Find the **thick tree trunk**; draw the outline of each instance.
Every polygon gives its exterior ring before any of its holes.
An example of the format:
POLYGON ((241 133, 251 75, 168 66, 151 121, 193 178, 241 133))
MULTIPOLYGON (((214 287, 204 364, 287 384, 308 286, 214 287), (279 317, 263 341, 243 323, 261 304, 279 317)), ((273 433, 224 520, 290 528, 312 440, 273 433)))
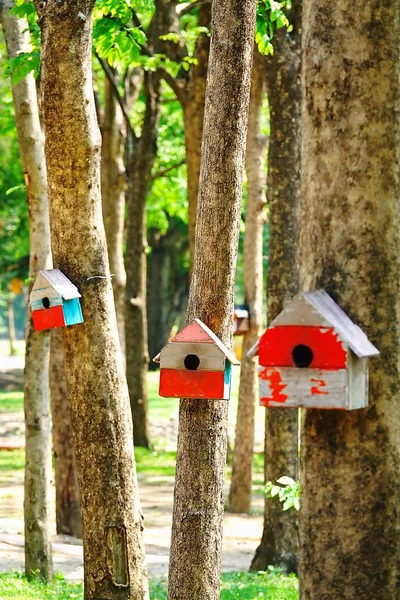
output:
POLYGON ((381 352, 380 357, 370 361, 369 408, 349 412, 308 410, 303 415, 300 535, 300 596, 303 600, 340 598, 344 600, 392 600, 398 597, 400 586, 399 502, 400 486, 400 464, 399 292, 399 209, 400 179, 398 155, 400 124, 399 0, 385 2, 305 0, 303 22, 302 121, 303 145, 301 227, 300 245, 302 289, 325 289, 364 330, 381 352))
POLYGON ((135 445, 148 448, 150 444, 147 417, 147 383, 146 378, 149 364, 147 332, 146 295, 146 261, 147 237, 145 203, 151 180, 151 173, 157 150, 157 140, 160 105, 160 80, 157 73, 146 72, 145 80, 146 109, 141 137, 136 143, 130 166, 130 176, 127 195, 128 213, 126 228, 127 240, 125 263, 127 276, 126 295, 126 347, 127 375, 133 421, 135 445))
POLYGON ((102 129, 101 189, 104 226, 105 229, 114 296, 121 349, 125 353, 125 293, 126 277, 123 254, 123 247, 125 212, 125 198, 126 178, 123 157, 125 145, 124 124, 123 118, 115 97, 109 80, 105 77, 104 88, 104 107, 102 129))
MULTIPOLYGON (((207 88, 196 238, 195 262, 189 298, 188 320, 198 317, 204 322, 227 344, 231 342, 234 282, 241 209, 241 198, 251 72, 256 0, 221 0, 213 2, 211 49, 207 88)), ((185 400, 181 400, 170 562, 168 597, 172 600, 216 600, 219 596, 219 583, 222 537, 224 475, 226 455, 227 421, 227 403, 223 401, 185 400)))
MULTIPOLYGON (((36 574, 47 580, 51 578, 53 573, 48 516, 47 511, 50 493, 51 469, 51 433, 49 387, 48 381, 49 371, 49 332, 34 332, 30 311, 28 308, 27 320, 24 383, 25 436, 26 450, 24 515, 25 521, 25 571, 28 576, 36 574)), ((26 185, 30 219, 30 258, 29 273, 31 285, 41 269, 51 268, 51 255, 45 159, 37 102, 35 81, 32 73, 13 87, 13 96, 19 147, 26 185)), ((1 0, 0 5, 0 17, 4 30, 8 54, 11 59, 21 52, 30 52, 30 47, 27 23, 9 15, 14 3, 8 0, 1 0)))
POLYGON ((101 209, 100 184, 100 133, 97 124, 91 80, 92 14, 94 2, 78 0, 74 3, 47 2, 42 21, 42 100, 46 139, 46 154, 51 211, 52 237, 55 264, 78 286, 82 295, 83 324, 63 328, 63 342, 78 476, 81 500, 84 550, 85 599, 112 598, 116 600, 148 600, 147 576, 142 535, 143 519, 140 509, 132 441, 133 436, 128 393, 119 341, 101 209))
MULTIPOLYGON (((190 81, 187 86, 185 100, 182 105, 184 117, 184 124, 187 172, 187 187, 189 214, 189 245, 190 263, 193 267, 194 259, 196 218, 197 214, 197 200, 198 196, 202 138, 203 134, 204 109, 210 41, 209 36, 204 33, 199 36, 194 56, 198 64, 191 66, 190 81)), ((209 27, 211 18, 211 1, 199 8, 198 26, 209 27)))
POLYGON ((14 309, 13 298, 10 293, 7 298, 7 319, 8 327, 9 349, 9 355, 14 357, 15 353, 15 343, 16 339, 15 328, 14 309))
MULTIPOLYGON (((269 257, 267 283, 267 310, 270 323, 298 290, 297 242, 298 238, 298 211, 300 192, 300 43, 301 1, 297 0, 289 16, 293 29, 290 34, 284 29, 277 32, 274 55, 267 59, 266 79, 270 106, 270 137, 268 163, 268 191, 270 240, 268 253, 269 257)), ((252 570, 264 570, 270 565, 276 565, 290 572, 297 572, 298 535, 296 510, 282 511, 282 506, 277 497, 271 498, 266 497, 262 538, 251 565, 252 570)), ((265 452, 265 480, 274 482, 283 475, 298 479, 298 410, 288 410, 266 409, 265 452)))
POLYGON ((53 428, 53 447, 55 474, 56 508, 56 523, 57 533, 78 537, 82 537, 79 495, 72 436, 72 430, 69 409, 61 329, 56 329, 51 332, 50 351, 50 388, 53 428))
POLYGON ((261 335, 263 323, 262 309, 263 305, 263 231, 266 215, 266 193, 265 156, 267 140, 261 131, 262 107, 265 91, 264 59, 255 51, 253 64, 246 157, 246 168, 248 184, 247 193, 246 227, 244 238, 244 289, 245 303, 249 306, 250 330, 244 335, 236 426, 231 485, 229 497, 229 511, 237 513, 250 513, 251 500, 254 442, 254 424, 258 385, 257 359, 247 357, 247 353, 261 335))

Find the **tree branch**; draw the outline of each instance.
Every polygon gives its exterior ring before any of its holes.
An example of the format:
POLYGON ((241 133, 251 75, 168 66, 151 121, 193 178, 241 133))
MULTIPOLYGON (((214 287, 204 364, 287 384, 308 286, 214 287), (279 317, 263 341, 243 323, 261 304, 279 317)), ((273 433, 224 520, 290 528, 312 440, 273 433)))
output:
POLYGON ((162 67, 158 67, 158 70, 162 78, 169 86, 172 89, 180 103, 184 106, 186 105, 188 99, 186 91, 186 85, 182 82, 172 76, 166 69, 162 67))
POLYGON ((107 63, 99 56, 97 52, 94 53, 101 66, 106 76, 110 83, 115 97, 120 107, 126 123, 127 129, 133 140, 137 141, 137 137, 134 131, 130 121, 129 116, 126 109, 126 105, 124 100, 120 93, 114 76, 111 69, 107 63))
POLYGON ((151 179, 154 180, 163 177, 171 171, 178 168, 184 164, 186 163, 186 159, 184 159, 179 162, 159 171, 153 175, 152 175, 151 179))
POLYGON ((196 0, 193 2, 189 2, 180 4, 176 8, 177 15, 180 17, 190 12, 195 8, 205 4, 211 3, 211 0, 196 0))

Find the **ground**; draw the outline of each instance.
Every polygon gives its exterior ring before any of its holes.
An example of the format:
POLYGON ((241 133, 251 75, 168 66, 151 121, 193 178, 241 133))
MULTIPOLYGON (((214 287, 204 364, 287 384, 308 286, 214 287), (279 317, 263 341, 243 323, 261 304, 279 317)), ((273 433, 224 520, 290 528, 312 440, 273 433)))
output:
MULTIPOLYGON (((23 454, 20 449, 24 443, 24 425, 22 412, 3 412, 0 399, 0 450, 15 461, 21 460, 20 468, 0 471, 0 570, 4 571, 24 569, 23 508, 23 454)), ((148 567, 150 575, 167 574, 172 512, 173 486, 174 478, 169 469, 164 469, 168 474, 160 473, 148 468, 141 469, 140 460, 138 466, 138 473, 141 502, 145 518, 145 538, 148 567)), ((255 491, 252 516, 225 514, 222 565, 223 571, 244 571, 248 569, 262 533, 262 521, 263 499, 259 484, 255 491)), ((67 536, 57 536, 53 527, 53 546, 55 569, 62 572, 67 579, 81 580, 83 576, 81 541, 67 536)), ((177 403, 173 413, 167 416, 160 411, 155 413, 159 417, 152 423, 151 432, 153 439, 163 439, 163 446, 172 450, 176 442, 177 422, 177 403)), ((21 383, 23 365, 21 357, 4 358, 0 358, 0 390, 11 389, 21 383)), ((258 449, 262 443, 262 413, 260 411, 256 436, 258 449)), ((54 523, 54 495, 53 493, 51 511, 51 522, 54 523)), ((232 440, 234 426, 231 422, 230 435, 232 440)))

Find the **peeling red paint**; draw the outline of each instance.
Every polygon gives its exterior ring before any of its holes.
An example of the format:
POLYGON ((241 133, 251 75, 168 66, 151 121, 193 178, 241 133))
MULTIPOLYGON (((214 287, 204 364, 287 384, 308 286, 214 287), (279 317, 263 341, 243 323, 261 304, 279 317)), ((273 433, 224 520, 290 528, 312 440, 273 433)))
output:
POLYGON ((271 397, 267 398, 260 398, 260 404, 267 406, 272 402, 285 403, 288 397, 287 395, 280 393, 288 386, 282 382, 282 380, 280 372, 274 368, 268 368, 268 367, 260 371, 259 377, 264 380, 269 381, 270 385, 271 393, 271 397))
POLYGON ((312 378, 309 380, 313 383, 317 383, 319 385, 312 386, 311 389, 311 394, 314 395, 321 394, 328 395, 329 393, 328 389, 323 390, 319 389, 325 387, 326 389, 326 382, 322 379, 316 379, 312 378))

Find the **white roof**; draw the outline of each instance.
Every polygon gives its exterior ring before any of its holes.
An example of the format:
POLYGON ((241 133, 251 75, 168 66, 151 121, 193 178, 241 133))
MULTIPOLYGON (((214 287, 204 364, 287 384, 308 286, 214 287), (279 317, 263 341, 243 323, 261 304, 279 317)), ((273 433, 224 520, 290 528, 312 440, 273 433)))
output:
POLYGON ((58 269, 52 269, 50 270, 45 270, 41 271, 34 284, 32 291, 38 291, 42 289, 44 290, 50 286, 64 299, 68 300, 82 297, 75 285, 58 269))

